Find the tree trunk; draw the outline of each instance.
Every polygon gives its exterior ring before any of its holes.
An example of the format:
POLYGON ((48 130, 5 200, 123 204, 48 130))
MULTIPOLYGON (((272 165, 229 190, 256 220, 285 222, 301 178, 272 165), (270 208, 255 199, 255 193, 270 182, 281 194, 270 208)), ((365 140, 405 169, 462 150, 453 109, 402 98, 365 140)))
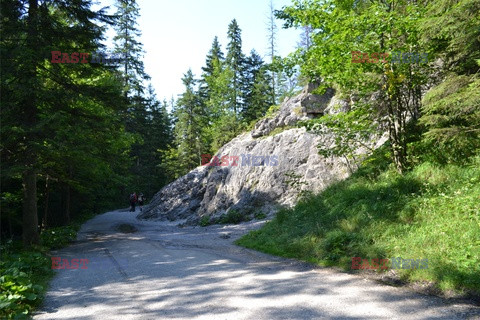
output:
POLYGON ((45 204, 44 213, 41 226, 43 228, 41 229, 46 229, 48 225, 48 218, 49 200, 49 177, 47 174, 46 178, 45 189, 45 204))
POLYGON ((71 215, 70 211, 71 205, 71 187, 68 185, 66 185, 65 196, 65 217, 67 226, 70 223, 71 219, 71 215))
POLYGON ((399 102, 390 101, 388 102, 389 108, 388 106, 389 133, 389 137, 391 144, 392 153, 394 162, 397 170, 400 174, 404 174, 406 167, 406 157, 407 153, 406 149, 405 130, 406 130, 405 125, 406 123, 404 111, 400 109, 399 102), (396 104, 395 106, 392 104, 396 104))
POLYGON ((36 127, 37 121, 36 94, 36 85, 38 58, 34 53, 38 50, 38 37, 37 33, 38 17, 38 5, 37 0, 29 0, 28 16, 27 21, 26 53, 26 58, 24 62, 24 72, 23 76, 28 88, 23 94, 22 104, 24 109, 23 122, 22 124, 26 131, 25 139, 26 145, 24 156, 24 172, 22 173, 23 185, 23 242, 24 246, 29 247, 34 244, 39 244, 37 202, 36 177, 36 169, 37 155, 34 148, 34 143, 36 139, 36 134, 32 129, 36 127))
POLYGON ((39 244, 38 224, 37 207, 37 197, 36 178, 36 174, 34 169, 29 169, 23 173, 23 191, 24 195, 23 200, 23 242, 26 247, 29 247, 34 244, 39 244))

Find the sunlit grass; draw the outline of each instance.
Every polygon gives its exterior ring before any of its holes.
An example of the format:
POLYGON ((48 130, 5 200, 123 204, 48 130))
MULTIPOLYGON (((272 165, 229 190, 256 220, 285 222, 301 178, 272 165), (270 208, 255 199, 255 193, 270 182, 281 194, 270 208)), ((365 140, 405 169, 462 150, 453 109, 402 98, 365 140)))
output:
POLYGON ((405 280, 424 280, 436 282, 439 289, 459 291, 466 290, 480 292, 480 157, 474 158, 470 164, 463 166, 453 165, 439 166, 428 162, 422 163, 403 176, 398 174, 389 164, 385 149, 377 151, 351 178, 331 186, 318 195, 303 200, 293 209, 280 211, 275 218, 260 230, 252 232, 236 242, 240 245, 277 255, 296 258, 322 265, 335 266, 351 269, 351 257, 380 258, 401 257, 405 259, 428 259, 428 269, 398 269, 398 274, 405 280))

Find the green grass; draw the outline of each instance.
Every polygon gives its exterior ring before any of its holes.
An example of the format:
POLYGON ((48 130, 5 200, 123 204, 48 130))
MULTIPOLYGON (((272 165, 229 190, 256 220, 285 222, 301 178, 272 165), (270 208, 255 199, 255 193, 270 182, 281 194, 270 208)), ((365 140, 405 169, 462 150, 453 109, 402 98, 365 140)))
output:
POLYGON ((332 185, 321 193, 301 200, 293 209, 281 211, 261 229, 250 233, 237 241, 237 244, 280 256, 295 258, 325 266, 338 266, 350 270, 352 257, 373 258, 386 258, 401 257, 405 259, 428 259, 428 269, 396 270, 404 281, 431 281, 440 291, 466 292, 480 293, 480 157, 475 157, 469 165, 452 165, 440 166, 425 162, 419 164, 405 175, 399 175, 389 164, 386 148, 382 148, 366 161, 358 171, 347 180, 332 185))

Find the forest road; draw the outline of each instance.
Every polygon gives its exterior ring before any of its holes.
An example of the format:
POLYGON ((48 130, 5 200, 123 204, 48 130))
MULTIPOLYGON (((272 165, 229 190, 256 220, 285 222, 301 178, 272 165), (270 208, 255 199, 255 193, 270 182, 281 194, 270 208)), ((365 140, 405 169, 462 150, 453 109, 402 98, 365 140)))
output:
POLYGON ((480 308, 467 303, 418 294, 407 289, 384 285, 358 275, 341 272, 328 268, 316 268, 304 263, 263 254, 234 245, 233 241, 248 231, 259 227, 263 222, 250 222, 238 225, 181 228, 170 222, 138 221, 135 213, 119 210, 99 215, 82 226, 75 244, 52 253, 53 257, 67 260, 70 266, 78 261, 71 259, 85 259, 78 269, 57 269, 44 302, 32 319, 123 319, 359 319, 480 319, 480 308), (128 234, 129 226, 134 226, 136 231, 128 234))

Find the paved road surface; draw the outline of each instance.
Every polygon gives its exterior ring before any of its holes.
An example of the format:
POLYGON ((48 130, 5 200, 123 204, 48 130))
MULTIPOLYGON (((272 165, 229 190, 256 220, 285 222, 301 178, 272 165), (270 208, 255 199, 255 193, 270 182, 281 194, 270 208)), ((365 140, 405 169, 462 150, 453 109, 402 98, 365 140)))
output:
POLYGON ((58 269, 44 302, 34 319, 212 319, 433 319, 480 319, 480 308, 456 301, 452 302, 438 298, 417 294, 406 289, 383 285, 360 276, 340 272, 330 269, 315 268, 299 262, 274 257, 235 246, 232 242, 250 229, 258 228, 261 222, 254 222, 233 226, 188 227, 180 228, 170 223, 137 221, 133 212, 115 211, 98 216, 85 224, 80 231, 77 242, 70 247, 57 251, 52 255, 66 259, 88 259, 87 269, 58 269), (133 233, 122 233, 116 228, 123 223, 134 225, 138 231, 133 233))

